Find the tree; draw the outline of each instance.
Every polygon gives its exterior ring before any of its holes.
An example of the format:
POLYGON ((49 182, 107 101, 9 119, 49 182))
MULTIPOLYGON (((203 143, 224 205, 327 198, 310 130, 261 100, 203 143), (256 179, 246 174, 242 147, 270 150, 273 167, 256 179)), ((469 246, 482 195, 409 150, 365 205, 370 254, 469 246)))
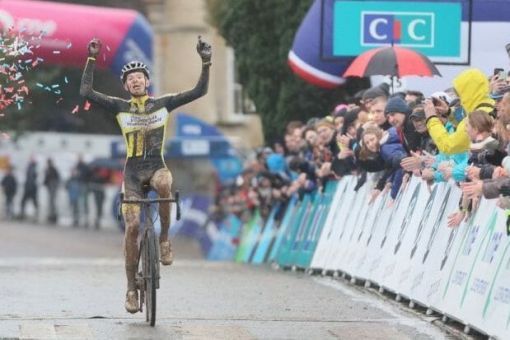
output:
POLYGON ((261 116, 266 137, 270 139, 281 136, 287 122, 291 120, 300 120, 305 121, 312 117, 321 117, 327 115, 335 105, 360 89, 363 82, 357 81, 345 86, 332 89, 323 89, 310 85, 295 75, 287 65, 287 58, 295 33, 313 0, 271 0, 207 0, 211 22, 235 51, 236 63, 240 82, 250 98, 254 101, 256 107, 261 116))

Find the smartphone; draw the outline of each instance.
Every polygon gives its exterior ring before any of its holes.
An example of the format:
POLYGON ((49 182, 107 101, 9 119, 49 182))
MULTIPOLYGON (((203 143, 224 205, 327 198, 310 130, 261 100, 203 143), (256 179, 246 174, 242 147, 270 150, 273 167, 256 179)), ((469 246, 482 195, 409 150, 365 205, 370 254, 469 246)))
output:
POLYGON ((494 68, 494 70, 493 75, 496 76, 494 75, 499 75, 501 71, 502 72, 505 70, 502 68, 494 68))
POLYGON ((506 80, 507 78, 507 73, 503 70, 499 72, 498 76, 498 80, 506 80))

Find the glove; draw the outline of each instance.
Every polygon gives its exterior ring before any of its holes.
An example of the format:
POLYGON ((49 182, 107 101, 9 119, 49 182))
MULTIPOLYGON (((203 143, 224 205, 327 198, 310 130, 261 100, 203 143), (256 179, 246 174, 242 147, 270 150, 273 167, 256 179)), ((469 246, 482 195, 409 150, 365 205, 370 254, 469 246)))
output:
POLYGON ((210 63, 212 53, 211 50, 211 45, 201 40, 201 36, 199 36, 198 39, 197 47, 197 51, 201 58, 203 63, 210 63))
POLYGON ((102 45, 101 41, 99 39, 95 38, 91 40, 88 45, 88 53, 89 57, 96 58, 98 54, 99 55, 102 45))

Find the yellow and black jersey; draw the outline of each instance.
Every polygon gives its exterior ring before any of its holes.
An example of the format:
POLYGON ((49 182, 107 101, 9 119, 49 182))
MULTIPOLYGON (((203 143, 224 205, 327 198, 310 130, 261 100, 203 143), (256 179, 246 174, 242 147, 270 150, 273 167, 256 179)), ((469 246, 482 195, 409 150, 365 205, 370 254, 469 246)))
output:
POLYGON ((124 136, 127 147, 127 158, 162 158, 163 152, 163 146, 166 140, 166 131, 169 112, 202 96, 207 93, 209 76, 209 63, 204 63, 200 77, 195 87, 191 90, 175 94, 168 94, 157 98, 145 96, 128 100, 103 94, 93 89, 93 74, 95 66, 95 58, 89 58, 82 76, 80 94, 92 102, 115 114, 124 136))

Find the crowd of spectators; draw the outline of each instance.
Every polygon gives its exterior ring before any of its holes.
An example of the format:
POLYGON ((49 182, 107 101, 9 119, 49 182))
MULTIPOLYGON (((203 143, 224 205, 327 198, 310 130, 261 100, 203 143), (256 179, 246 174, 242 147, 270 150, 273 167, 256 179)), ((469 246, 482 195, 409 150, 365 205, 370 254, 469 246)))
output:
POLYGON ((350 175, 357 176, 356 191, 363 185, 372 185, 370 198, 372 202, 381 192, 386 191, 391 195, 390 206, 411 176, 418 176, 429 184, 452 180, 462 188, 463 194, 457 210, 449 213, 448 226, 457 226, 477 204, 482 195, 489 199, 499 198, 499 207, 510 210, 510 88, 506 72, 499 72, 490 76, 477 69, 466 69, 453 80, 452 87, 426 95, 417 90, 392 93, 386 83, 359 92, 350 102, 337 105, 330 113, 304 122, 292 121, 287 124, 282 141, 278 141, 257 151, 255 159, 247 163, 243 172, 233 184, 219 189, 216 202, 216 211, 235 214, 246 221, 257 208, 264 218, 277 202, 285 203, 293 194, 301 195, 324 188, 326 183, 350 175), (376 182, 366 181, 368 173, 375 173, 376 182))
POLYGON ((41 185, 46 189, 47 206, 45 223, 52 225, 58 224, 59 218, 64 210, 71 211, 72 227, 89 227, 89 196, 92 196, 95 207, 95 214, 93 222, 95 229, 99 229, 101 225, 105 195, 105 184, 109 181, 110 171, 102 167, 86 163, 80 156, 71 170, 71 174, 67 180, 63 179, 52 158, 47 159, 41 184, 38 179, 38 162, 34 156, 29 161, 25 173, 25 179, 22 186, 18 186, 18 180, 12 166, 8 166, 7 170, 0 183, 4 197, 4 220, 24 220, 29 219, 35 222, 39 222, 40 214, 40 189, 41 185), (58 196, 62 189, 66 190, 69 206, 58 206, 58 196), (15 198, 19 191, 21 198, 17 214, 15 207, 15 198), (30 203, 34 211, 28 217, 27 210, 30 203))

